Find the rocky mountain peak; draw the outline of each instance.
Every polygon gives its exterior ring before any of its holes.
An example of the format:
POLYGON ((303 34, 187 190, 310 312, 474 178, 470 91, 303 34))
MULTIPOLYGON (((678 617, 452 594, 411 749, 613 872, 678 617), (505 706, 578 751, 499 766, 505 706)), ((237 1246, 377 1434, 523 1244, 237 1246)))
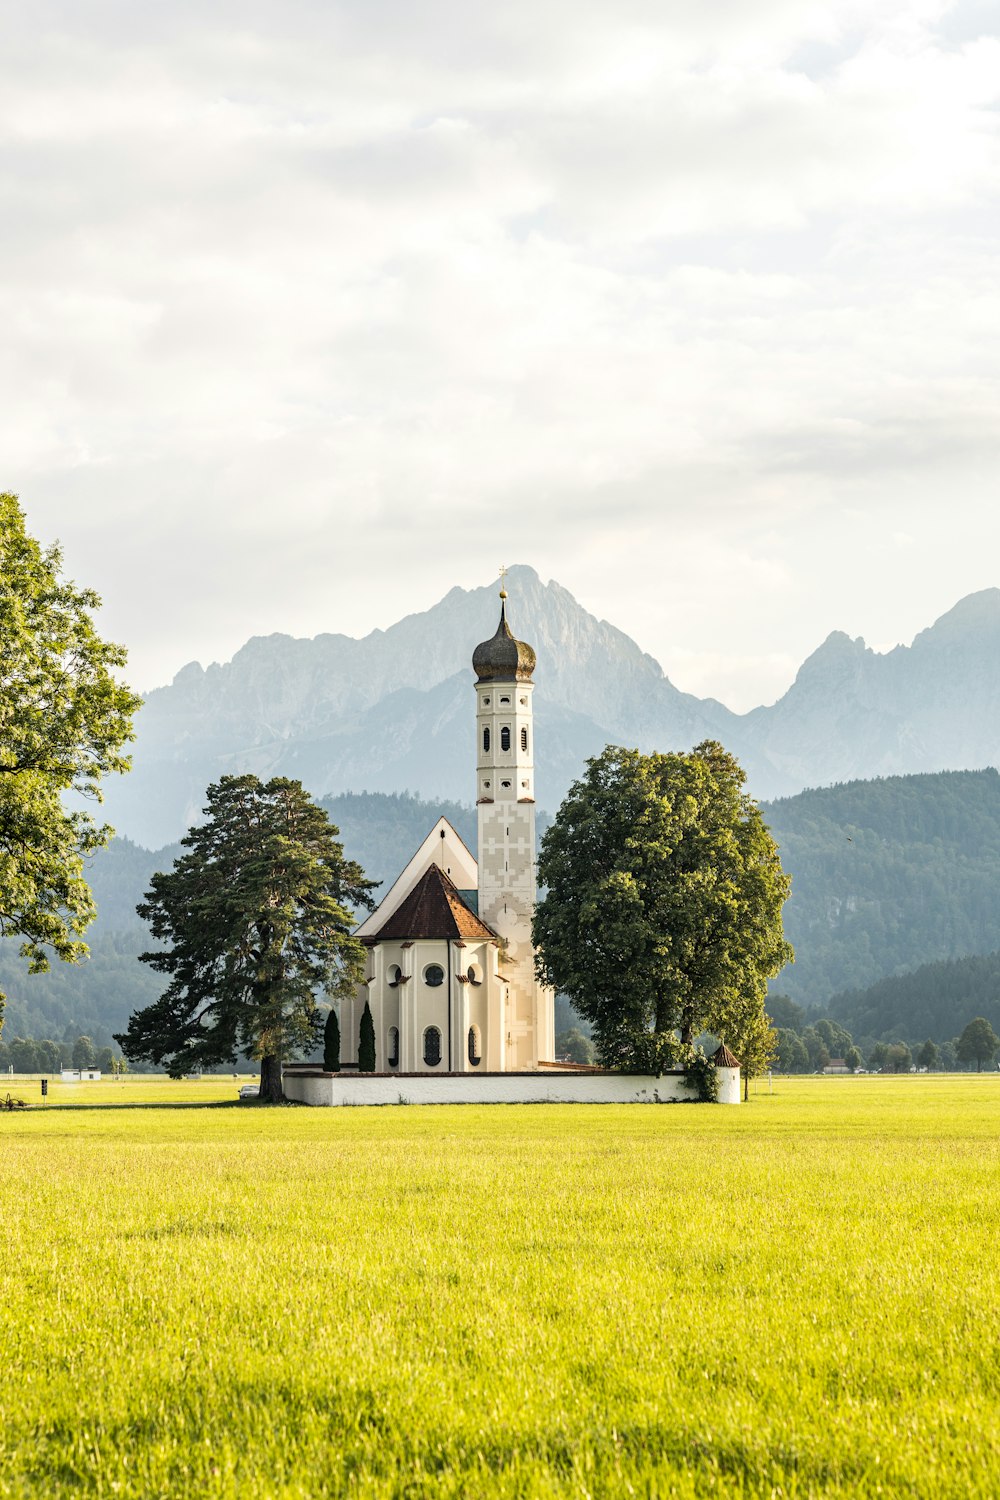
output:
MULTIPOLYGON (((656 661, 614 625, 593 616, 562 586, 523 564, 510 568, 506 581, 510 628, 537 651, 536 694, 537 791, 542 806, 552 812, 588 757, 610 742, 658 750, 687 748, 705 738, 719 739, 742 760, 757 797, 790 795, 807 786, 887 774, 978 767, 1000 760, 1000 590, 990 588, 963 600, 908 646, 881 655, 842 631, 833 631, 803 664, 791 688, 776 704, 739 716, 720 704, 678 692, 656 661)), ((453 587, 437 604, 359 639, 332 633, 305 640, 279 634, 250 639, 227 664, 186 665, 169 685, 150 694, 139 716, 133 774, 108 787, 109 817, 121 832, 152 847, 177 839, 202 805, 207 784, 230 770, 294 776, 318 796, 346 791, 415 791, 424 796, 465 799, 473 796, 474 736, 472 650, 495 630, 499 615, 498 582, 474 588, 453 587)))

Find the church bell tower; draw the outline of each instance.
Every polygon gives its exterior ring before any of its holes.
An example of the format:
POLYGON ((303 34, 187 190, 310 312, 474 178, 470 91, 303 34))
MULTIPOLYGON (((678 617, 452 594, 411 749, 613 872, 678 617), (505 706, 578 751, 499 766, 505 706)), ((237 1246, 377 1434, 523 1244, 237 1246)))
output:
POLYGON ((472 663, 476 673, 477 727, 478 881, 479 915, 503 940, 499 966, 504 979, 505 1008, 504 1012, 505 1070, 532 1069, 554 1057, 553 995, 535 980, 531 925, 536 900, 533 695, 534 649, 514 638, 506 617, 507 593, 502 587, 500 620, 494 637, 476 647, 472 663))

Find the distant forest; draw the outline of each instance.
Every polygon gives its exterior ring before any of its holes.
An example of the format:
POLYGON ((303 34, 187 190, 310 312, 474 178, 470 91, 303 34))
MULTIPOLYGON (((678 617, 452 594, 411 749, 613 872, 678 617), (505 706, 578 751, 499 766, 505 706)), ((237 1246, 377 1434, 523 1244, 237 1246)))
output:
POLYGON ((865 990, 845 992, 831 997, 826 1011, 856 1036, 914 1041, 920 1037, 942 1040, 958 1035, 970 1019, 982 1015, 1000 1034, 1000 952, 926 964, 909 974, 883 979, 865 990))
MULTIPOLYGON (((861 1038, 947 1041, 974 1015, 987 1016, 1000 1031, 1000 958, 1000 774, 991 770, 887 778, 806 792, 763 808, 793 882, 785 925, 798 957, 773 986, 815 1017, 829 1015, 861 1038)), ((49 974, 30 976, 13 943, 0 944, 0 984, 9 996, 5 1041, 20 1036, 69 1040, 85 1033, 101 1046, 160 991, 161 978, 136 960, 150 939, 134 912, 155 871, 170 868, 179 845, 151 852, 118 838, 92 861, 90 875, 100 914, 88 937, 92 957, 79 966, 55 965, 49 974)), ((447 816, 471 848, 475 845, 476 809, 455 803, 427 802, 409 794, 350 793, 323 800, 349 854, 375 879, 390 883, 440 815, 447 816)), ((550 821, 540 813, 540 834, 550 821)))
POLYGON ((780 847, 783 866, 792 874, 792 896, 785 910, 786 933, 796 950, 796 962, 779 976, 774 987, 806 1006, 832 1009, 831 998, 932 962, 1000 950, 1000 774, 991 769, 977 772, 949 772, 856 782, 810 791, 764 806, 763 813, 780 847))

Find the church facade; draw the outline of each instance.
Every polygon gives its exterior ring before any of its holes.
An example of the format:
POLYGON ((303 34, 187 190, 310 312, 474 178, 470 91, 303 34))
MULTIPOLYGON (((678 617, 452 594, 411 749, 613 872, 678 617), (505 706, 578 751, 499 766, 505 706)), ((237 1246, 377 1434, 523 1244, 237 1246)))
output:
POLYGON ((531 927, 536 897, 533 697, 534 650, 514 637, 506 617, 506 593, 502 588, 500 619, 495 635, 474 650, 478 859, 445 818, 439 820, 376 908, 356 930, 367 950, 366 978, 352 999, 341 1005, 341 1067, 357 1069, 361 1019, 367 1002, 374 1022, 377 1073, 430 1074, 529 1072, 554 1059, 554 995, 535 979, 531 927))

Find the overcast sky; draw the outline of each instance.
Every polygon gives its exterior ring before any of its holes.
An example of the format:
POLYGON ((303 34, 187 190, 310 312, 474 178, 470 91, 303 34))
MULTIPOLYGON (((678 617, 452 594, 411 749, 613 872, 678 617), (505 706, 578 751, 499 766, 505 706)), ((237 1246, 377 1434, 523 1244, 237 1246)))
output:
POLYGON ((835 627, 883 648, 907 640, 969 591, 1000 584, 998 184, 1000 180, 1000 10, 996 3, 932 0, 682 0, 316 0, 136 4, 134 0, 7 0, 1 48, 0 487, 19 491, 35 535, 63 540, 69 573, 104 594, 103 630, 129 644, 135 686, 156 686, 189 660, 225 660, 253 633, 366 632, 493 576, 499 563, 528 562, 653 653, 679 687, 744 708, 780 695, 804 657, 835 627))

